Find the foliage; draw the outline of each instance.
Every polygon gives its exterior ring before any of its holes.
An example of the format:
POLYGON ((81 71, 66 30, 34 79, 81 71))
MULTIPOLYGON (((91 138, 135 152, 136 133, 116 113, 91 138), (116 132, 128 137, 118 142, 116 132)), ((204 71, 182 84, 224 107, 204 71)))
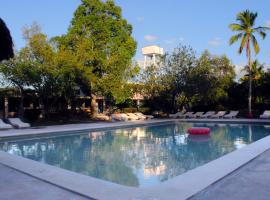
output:
POLYGON ((4 21, 0 18, 0 41, 1 45, 0 52, 0 61, 12 58, 14 56, 13 47, 13 43, 11 35, 9 30, 4 21))
POLYGON ((68 31, 65 35, 54 39, 59 47, 72 52, 73 56, 76 58, 76 62, 80 64, 79 71, 78 82, 80 87, 83 88, 85 93, 89 95, 96 94, 98 93, 107 97, 115 99, 117 103, 122 102, 131 96, 130 88, 126 83, 137 71, 136 66, 131 65, 131 60, 135 53, 136 47, 136 43, 132 37, 132 27, 126 20, 122 18, 121 8, 115 5, 113 1, 108 1, 104 2, 99 0, 82 0, 82 4, 77 8, 68 31))
POLYGON ((146 102, 146 106, 152 108, 152 110, 156 110, 168 112, 175 112, 182 109, 184 107, 187 109, 203 107, 205 109, 210 106, 217 106, 221 101, 225 101, 228 97, 228 90, 233 82, 235 77, 234 67, 226 56, 213 56, 207 51, 203 52, 199 58, 196 58, 194 50, 191 47, 180 45, 170 54, 167 54, 164 59, 164 65, 161 69, 157 70, 155 66, 151 66, 145 70, 143 79, 144 81, 146 94, 148 94, 148 99, 146 102))

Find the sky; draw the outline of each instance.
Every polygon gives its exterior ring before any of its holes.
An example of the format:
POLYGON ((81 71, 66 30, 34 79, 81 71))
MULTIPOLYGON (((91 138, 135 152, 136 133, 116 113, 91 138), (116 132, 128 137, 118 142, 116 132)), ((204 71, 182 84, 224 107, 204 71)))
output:
MULTIPOLYGON (((116 4, 122 7, 123 16, 133 27, 133 35, 138 45, 137 53, 135 59, 139 60, 142 59, 141 48, 145 46, 157 44, 164 48, 167 53, 180 44, 190 45, 196 52, 198 56, 207 48, 213 55, 227 55, 235 65, 242 66, 246 64, 246 59, 245 54, 241 55, 237 53, 239 43, 229 46, 228 41, 233 34, 228 27, 229 23, 234 23, 238 12, 248 9, 258 13, 256 26, 261 26, 270 25, 270 0, 264 0, 257 1, 251 0, 190 0, 115 0, 116 4)), ((7 24, 11 32, 15 44, 16 50, 24 46, 21 31, 25 25, 31 25, 34 21, 41 25, 42 31, 50 37, 66 33, 74 12, 80 3, 80 0, 10 0, 1 2, 0 12, 0 16, 7 24)), ((258 38, 261 48, 261 53, 256 57, 262 63, 270 66, 270 31, 267 38, 263 41, 258 38)))

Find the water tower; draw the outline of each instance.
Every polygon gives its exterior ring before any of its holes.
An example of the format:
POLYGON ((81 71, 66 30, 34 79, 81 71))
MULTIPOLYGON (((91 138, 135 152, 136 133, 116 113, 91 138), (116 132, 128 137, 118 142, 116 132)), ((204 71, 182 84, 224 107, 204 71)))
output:
POLYGON ((156 65, 160 64, 160 59, 163 54, 164 56, 164 52, 163 48, 160 47, 156 45, 151 45, 153 46, 147 46, 142 48, 142 53, 144 56, 143 68, 145 69, 147 66, 156 65))

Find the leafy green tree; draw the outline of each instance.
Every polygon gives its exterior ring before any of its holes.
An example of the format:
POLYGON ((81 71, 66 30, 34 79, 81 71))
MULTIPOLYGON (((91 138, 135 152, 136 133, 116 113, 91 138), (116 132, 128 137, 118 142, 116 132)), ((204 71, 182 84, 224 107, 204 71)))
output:
MULTIPOLYGON (((81 4, 76 10, 67 34, 61 37, 55 38, 59 48, 72 51, 73 56, 77 59, 78 71, 77 81, 82 90, 94 100, 97 94, 114 98, 119 103, 131 96, 131 91, 127 85, 127 81, 136 71, 131 62, 132 57, 135 55, 136 47, 136 43, 132 37, 132 26, 122 17, 121 8, 115 5, 114 1, 88 0, 82 0, 81 4)), ((95 102, 92 103, 94 108, 95 102)), ((96 111, 93 107, 92 111, 96 111)), ((95 112, 91 113, 95 116, 95 112)))
POLYGON ((0 52, 0 61, 7 59, 9 59, 13 57, 14 56, 13 47, 13 43, 11 35, 9 30, 4 21, 0 18, 0 41, 1 45, 0 52))
POLYGON ((249 91, 248 104, 249 116, 252 117, 252 109, 251 105, 252 101, 252 69, 251 50, 251 46, 252 44, 255 54, 259 53, 260 49, 259 45, 255 36, 255 34, 258 34, 264 39, 266 35, 265 31, 270 29, 267 27, 254 27, 255 25, 255 21, 257 17, 257 13, 254 13, 248 10, 238 13, 236 20, 240 23, 239 24, 235 23, 229 25, 230 29, 233 31, 237 32, 237 34, 231 37, 229 43, 230 45, 236 42, 241 39, 241 43, 238 51, 240 55, 242 53, 244 48, 246 51, 246 55, 248 59, 249 73, 249 91))
POLYGON ((193 94, 191 93, 197 102, 200 102, 206 106, 210 104, 214 104, 219 101, 227 97, 227 89, 233 81, 235 75, 234 68, 229 59, 225 56, 213 56, 207 51, 203 52, 196 65, 190 72, 189 75, 188 85, 191 85, 192 87, 193 94))
POLYGON ((20 89, 21 93, 21 97, 20 116, 23 112, 22 107, 26 89, 31 88, 37 95, 40 101, 40 105, 43 117, 48 117, 49 112, 53 105, 59 98, 63 98, 68 101, 75 98, 76 80, 75 81, 76 67, 76 61, 68 51, 54 48, 53 44, 48 40, 46 35, 42 33, 38 25, 34 24, 30 27, 24 27, 23 35, 26 41, 26 46, 19 51, 14 59, 1 63, 0 70, 4 77, 16 87, 20 89))
POLYGON ((167 54, 165 57, 164 67, 163 71, 162 84, 171 95, 171 99, 170 101, 172 105, 173 103, 173 111, 175 111, 179 108, 182 108, 184 104, 188 102, 186 87, 188 74, 190 70, 194 67, 195 67, 196 63, 195 51, 190 47, 183 45, 180 44, 177 48, 175 48, 171 54, 167 54))

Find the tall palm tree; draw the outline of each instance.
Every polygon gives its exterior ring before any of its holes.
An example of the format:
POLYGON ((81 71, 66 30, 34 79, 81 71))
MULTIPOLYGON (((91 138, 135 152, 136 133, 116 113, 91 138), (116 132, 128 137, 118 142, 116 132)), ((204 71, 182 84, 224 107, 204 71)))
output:
POLYGON ((229 44, 231 45, 239 40, 241 40, 240 46, 238 52, 240 54, 242 53, 244 48, 246 51, 246 55, 248 59, 249 73, 249 90, 248 103, 249 117, 252 117, 252 110, 251 106, 252 94, 252 69, 251 50, 251 46, 252 44, 255 54, 259 53, 260 49, 259 45, 255 36, 255 34, 258 34, 264 39, 266 35, 266 30, 270 30, 269 29, 268 27, 254 27, 255 25, 255 21, 257 17, 257 13, 256 12, 254 13, 248 10, 242 12, 238 13, 236 20, 240 23, 239 24, 235 23, 229 25, 229 28, 233 31, 237 32, 237 34, 232 36, 230 39, 229 44))
POLYGON ((10 34, 10 32, 6 25, 4 21, 0 18, 0 61, 8 59, 13 57, 14 56, 13 49, 13 43, 12 38, 10 34))

